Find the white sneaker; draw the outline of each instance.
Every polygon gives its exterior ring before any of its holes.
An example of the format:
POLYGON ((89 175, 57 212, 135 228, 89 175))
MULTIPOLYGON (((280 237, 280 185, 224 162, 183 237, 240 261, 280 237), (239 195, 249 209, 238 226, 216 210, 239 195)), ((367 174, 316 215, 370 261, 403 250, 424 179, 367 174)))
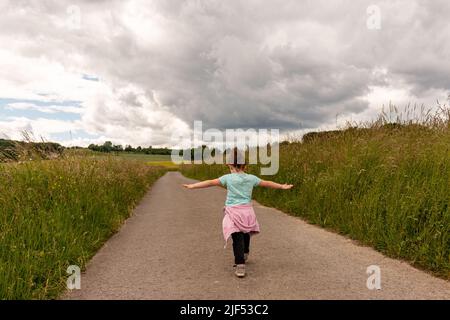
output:
POLYGON ((235 268, 235 275, 240 278, 241 278, 245 276, 245 264, 237 264, 235 268))

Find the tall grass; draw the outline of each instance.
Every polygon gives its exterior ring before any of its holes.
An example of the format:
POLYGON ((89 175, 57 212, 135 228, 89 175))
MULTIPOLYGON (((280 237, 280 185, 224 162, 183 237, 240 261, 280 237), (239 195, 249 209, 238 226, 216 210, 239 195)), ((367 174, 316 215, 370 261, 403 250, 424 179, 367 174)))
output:
MULTIPOLYGON (((390 256, 407 260, 416 266, 427 269, 444 278, 450 278, 450 133, 449 110, 441 107, 438 114, 429 115, 418 121, 382 114, 379 119, 369 124, 363 124, 360 128, 352 127, 324 137, 318 137, 303 143, 298 141, 280 146, 280 171, 276 174, 265 179, 295 184, 295 188, 288 191, 281 191, 256 188, 254 192, 255 199, 262 203, 305 218, 310 222, 345 234, 390 256)), ((184 165, 181 172, 190 177, 200 179, 216 177, 227 172, 223 165, 184 165)), ((259 174, 258 167, 249 167, 251 173, 259 174)), ((398 111, 390 109, 390 113, 398 111)))
POLYGON ((130 213, 132 208, 156 179, 163 174, 164 169, 149 166, 142 162, 106 157, 71 156, 58 160, 0 164, 0 299, 32 299, 55 298, 65 288, 66 270, 69 265, 77 265, 83 268, 88 260, 109 236, 117 230, 130 213))
POLYGON ((22 131, 22 141, 0 139, 0 162, 17 162, 30 161, 34 159, 55 159, 60 157, 64 152, 64 147, 57 143, 47 142, 43 139, 39 142, 35 142, 34 136, 30 133, 26 131, 22 131))

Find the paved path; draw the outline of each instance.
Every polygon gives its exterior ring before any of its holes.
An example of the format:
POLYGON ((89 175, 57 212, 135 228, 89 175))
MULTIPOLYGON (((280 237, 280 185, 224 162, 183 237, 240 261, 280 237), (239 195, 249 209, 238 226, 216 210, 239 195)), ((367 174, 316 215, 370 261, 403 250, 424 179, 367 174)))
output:
POLYGON ((68 299, 431 299, 450 299, 450 282, 436 278, 405 263, 385 257, 370 248, 359 246, 349 239, 306 223, 300 219, 255 203, 255 210, 261 226, 261 233, 252 239, 250 260, 247 265, 247 278, 237 279, 232 272, 232 258, 231 241, 224 251, 221 230, 222 208, 226 191, 218 187, 208 189, 186 190, 179 185, 191 181, 177 172, 170 172, 157 181, 118 233, 110 239, 88 264, 86 273, 82 273, 81 290, 75 290, 62 297, 68 299), (366 286, 366 267, 377 264, 381 269, 381 290, 368 290, 366 286))

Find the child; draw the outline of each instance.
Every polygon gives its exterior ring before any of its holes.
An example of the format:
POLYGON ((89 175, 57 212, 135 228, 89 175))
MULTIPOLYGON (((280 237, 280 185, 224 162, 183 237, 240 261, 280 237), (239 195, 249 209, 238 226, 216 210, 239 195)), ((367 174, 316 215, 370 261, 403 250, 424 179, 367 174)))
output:
POLYGON ((270 181, 263 180, 253 175, 245 173, 246 166, 244 161, 238 161, 238 156, 242 157, 235 147, 232 159, 228 159, 227 164, 231 173, 224 175, 217 179, 204 181, 192 184, 184 184, 183 186, 189 189, 204 188, 215 186, 223 186, 227 188, 227 196, 224 209, 223 229, 225 244, 231 235, 233 242, 233 249, 235 260, 235 275, 240 278, 245 276, 245 262, 249 256, 250 235, 259 233, 259 225, 251 203, 252 191, 254 187, 258 186, 284 190, 291 189, 294 185, 286 184, 280 184, 270 181))

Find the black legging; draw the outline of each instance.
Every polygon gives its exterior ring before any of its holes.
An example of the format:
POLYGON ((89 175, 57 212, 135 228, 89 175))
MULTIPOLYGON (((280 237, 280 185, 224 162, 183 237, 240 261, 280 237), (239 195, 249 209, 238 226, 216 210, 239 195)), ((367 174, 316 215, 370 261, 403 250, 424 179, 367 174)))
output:
POLYGON ((250 233, 236 232, 232 234, 233 244, 233 248, 235 259, 235 264, 245 264, 244 253, 249 253, 250 237, 250 233))

